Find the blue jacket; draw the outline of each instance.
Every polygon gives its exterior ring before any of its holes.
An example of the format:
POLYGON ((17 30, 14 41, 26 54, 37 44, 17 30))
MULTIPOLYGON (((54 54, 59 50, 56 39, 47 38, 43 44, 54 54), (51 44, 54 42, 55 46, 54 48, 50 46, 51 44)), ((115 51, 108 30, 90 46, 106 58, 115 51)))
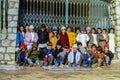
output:
POLYGON ((19 31, 17 31, 16 36, 16 48, 20 47, 19 46, 19 43, 24 42, 24 38, 21 32, 19 31))

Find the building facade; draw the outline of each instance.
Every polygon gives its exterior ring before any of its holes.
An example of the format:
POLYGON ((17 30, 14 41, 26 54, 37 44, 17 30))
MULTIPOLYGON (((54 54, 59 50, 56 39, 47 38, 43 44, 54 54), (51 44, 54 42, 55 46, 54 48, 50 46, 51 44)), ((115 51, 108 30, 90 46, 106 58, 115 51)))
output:
POLYGON ((51 27, 54 26, 54 25, 59 27, 61 23, 62 24, 67 26, 69 24, 73 26, 74 27, 88 27, 86 26, 95 27, 109 28, 111 27, 115 28, 117 37, 117 46, 115 56, 116 54, 116 60, 119 60, 120 58, 120 11, 119 13, 120 7, 120 1, 118 0, 111 0, 110 3, 106 2, 104 2, 108 0, 0 0, 2 1, 0 4, 2 8, 0 10, 0 34, 0 63, 3 63, 14 64, 15 56, 15 44, 16 36, 17 26, 23 24, 23 25, 28 24, 33 24, 36 28, 40 26, 41 23, 45 23, 49 26, 51 27))

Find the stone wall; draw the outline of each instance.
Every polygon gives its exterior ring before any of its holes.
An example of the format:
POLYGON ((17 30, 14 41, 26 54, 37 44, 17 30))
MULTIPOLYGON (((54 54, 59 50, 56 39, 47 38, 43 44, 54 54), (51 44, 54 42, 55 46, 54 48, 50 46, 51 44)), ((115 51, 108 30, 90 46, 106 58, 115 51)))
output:
POLYGON ((6 29, 4 28, 0 34, 0 62, 2 63, 6 63, 7 62, 9 64, 14 64, 15 56, 14 52, 15 54, 15 46, 16 32, 17 28, 18 16, 19 2, 19 0, 8 0, 8 29, 6 29))
POLYGON ((115 28, 117 39, 117 43, 116 54, 117 58, 119 58, 120 60, 120 0, 112 0, 110 5, 111 13, 111 25, 114 29, 115 28))

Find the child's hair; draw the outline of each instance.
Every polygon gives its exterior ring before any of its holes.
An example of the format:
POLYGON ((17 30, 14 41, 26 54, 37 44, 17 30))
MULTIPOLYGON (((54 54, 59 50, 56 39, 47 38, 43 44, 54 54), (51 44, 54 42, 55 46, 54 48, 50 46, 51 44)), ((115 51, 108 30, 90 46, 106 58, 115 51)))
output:
POLYGON ((97 48, 96 44, 92 44, 91 47, 92 49, 93 47, 97 48))
POLYGON ((63 48, 69 49, 70 48, 69 45, 67 45, 63 48))
POLYGON ((114 28, 110 28, 109 30, 109 34, 112 29, 114 34, 115 33, 115 29, 114 28))
POLYGON ((53 43, 49 42, 48 41, 47 46, 52 46, 52 44, 53 43))
POLYGON ((78 47, 80 44, 82 47, 82 43, 81 42, 77 42, 78 47))
POLYGON ((103 51, 101 46, 98 46, 97 48, 97 52, 98 51, 101 53, 103 51))

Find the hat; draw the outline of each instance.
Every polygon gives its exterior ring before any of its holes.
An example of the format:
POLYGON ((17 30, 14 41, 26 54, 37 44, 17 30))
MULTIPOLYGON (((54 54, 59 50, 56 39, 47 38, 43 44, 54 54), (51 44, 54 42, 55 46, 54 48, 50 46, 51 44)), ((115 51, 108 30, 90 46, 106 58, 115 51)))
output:
POLYGON ((22 41, 19 45, 20 48, 25 48, 26 46, 22 41))
POLYGON ((86 30, 91 30, 91 28, 89 27, 87 27, 86 30))
POLYGON ((32 46, 33 47, 37 47, 38 46, 37 43, 33 43, 32 46))
POLYGON ((109 45, 107 44, 104 45, 104 50, 105 48, 109 49, 109 45))
POLYGON ((65 30, 66 28, 66 27, 62 25, 61 28, 61 30, 65 30))
POLYGON ((52 29, 53 31, 57 31, 57 27, 55 26, 53 26, 52 29))
POLYGON ((29 29, 34 29, 34 26, 32 25, 30 25, 29 29))
POLYGON ((61 41, 59 39, 57 42, 57 45, 62 45, 61 41))
POLYGON ((80 51, 85 50, 86 50, 83 46, 82 48, 81 46, 80 51))
POLYGON ((77 44, 75 44, 71 47, 74 48, 78 48, 77 44))

